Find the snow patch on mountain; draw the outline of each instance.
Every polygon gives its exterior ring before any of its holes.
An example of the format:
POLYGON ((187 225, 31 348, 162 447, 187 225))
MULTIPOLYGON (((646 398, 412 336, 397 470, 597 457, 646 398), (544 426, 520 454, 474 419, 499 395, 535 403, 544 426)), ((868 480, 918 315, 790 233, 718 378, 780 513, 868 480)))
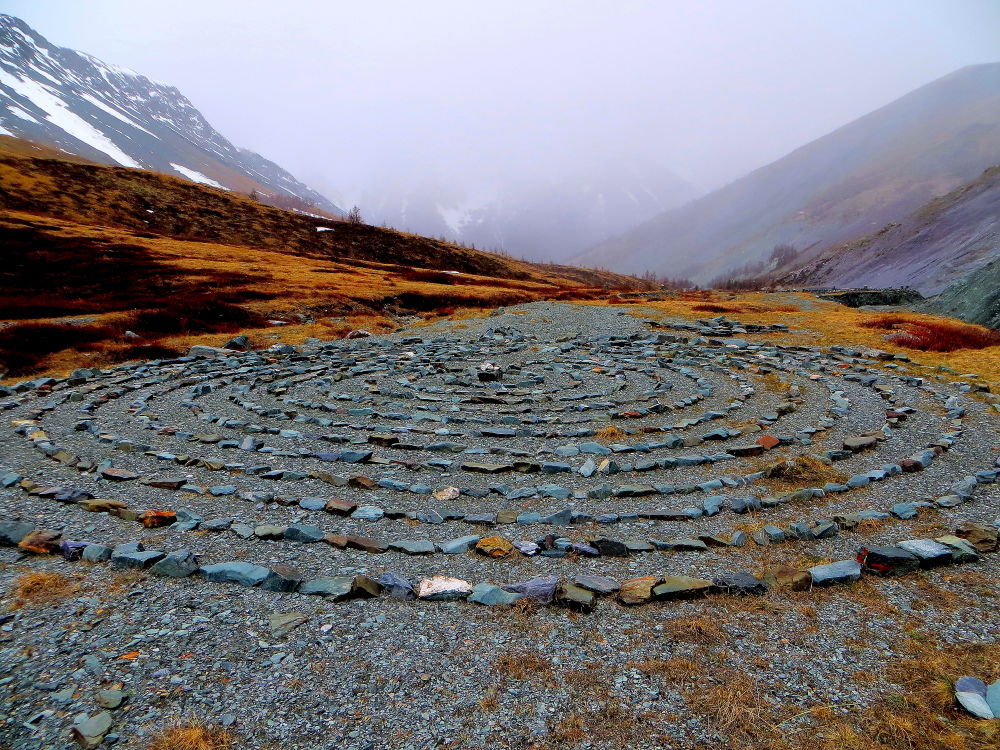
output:
POLYGON ((344 215, 341 209, 274 163, 253 152, 236 147, 215 130, 176 87, 154 81, 133 70, 102 62, 91 55, 55 46, 14 16, 0 14, 0 119, 4 133, 53 146, 95 161, 182 175, 191 180, 245 193, 292 196, 327 213, 344 215))
POLYGON ((143 166, 117 146, 98 129, 71 111, 66 103, 45 86, 32 80, 25 80, 4 70, 0 70, 0 83, 27 100, 44 113, 44 118, 73 137, 104 153, 120 165, 137 168, 143 166))
POLYGON ((211 179, 205 175, 193 169, 171 162, 170 166, 179 173, 188 179, 194 182, 222 189, 228 189, 216 181, 211 179))

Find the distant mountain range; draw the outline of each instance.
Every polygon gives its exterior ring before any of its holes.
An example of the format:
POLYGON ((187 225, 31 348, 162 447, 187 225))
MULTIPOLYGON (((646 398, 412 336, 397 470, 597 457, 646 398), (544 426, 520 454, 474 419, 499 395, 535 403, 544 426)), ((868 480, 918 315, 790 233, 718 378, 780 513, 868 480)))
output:
MULTIPOLYGON (((931 200, 976 179, 985 169, 1000 162, 1000 63, 967 67, 924 86, 871 113, 706 196, 658 216, 571 259, 575 263, 610 267, 632 273, 648 270, 675 277, 688 277, 705 284, 722 277, 770 271, 779 260, 771 260, 776 245, 807 260, 831 247, 875 233, 888 224, 898 222, 931 200)), ((845 262, 842 278, 879 284, 872 265, 860 275, 848 275, 845 262)), ((945 262, 950 252, 943 247, 934 262, 945 262)))
POLYGON ((478 189, 475 197, 459 185, 466 180, 424 179, 403 187, 385 180, 362 197, 361 207, 366 219, 416 233, 442 237, 480 248, 503 250, 515 256, 544 261, 561 262, 600 241, 628 229, 666 209, 683 204, 701 194, 696 188, 654 161, 642 162, 607 159, 590 161, 557 175, 543 169, 529 179, 501 181, 478 189))
POLYGON ((213 128, 177 88, 153 81, 138 73, 103 62, 84 53, 54 46, 18 18, 0 14, 0 135, 10 135, 49 145, 96 162, 155 170, 203 184, 245 193, 257 192, 263 200, 288 208, 307 210, 310 206, 334 215, 343 215, 343 210, 275 164, 256 153, 235 146, 213 128))

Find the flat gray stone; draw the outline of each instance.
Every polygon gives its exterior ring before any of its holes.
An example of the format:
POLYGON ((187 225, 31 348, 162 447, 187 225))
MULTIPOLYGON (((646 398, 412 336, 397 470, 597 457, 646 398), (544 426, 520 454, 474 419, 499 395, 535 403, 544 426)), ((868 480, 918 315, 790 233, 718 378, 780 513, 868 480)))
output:
POLYGON ((960 691, 956 691, 955 697, 958 703, 970 714, 980 719, 994 719, 996 716, 985 698, 978 693, 960 691))
POLYGON ((814 584, 819 585, 827 585, 853 582, 860 579, 862 568, 861 564, 855 560, 843 560, 836 562, 812 567, 808 569, 814 584))
POLYGON ((112 553, 111 560, 112 566, 116 568, 131 569, 145 569, 150 567, 165 557, 164 552, 154 551, 139 551, 141 552, 112 553))
POLYGON ((228 582, 250 587, 259 585, 266 579, 270 572, 268 568, 246 562, 239 561, 214 564, 200 567, 200 574, 207 580, 215 582, 228 582))
POLYGON ((952 563, 952 550, 947 546, 930 539, 918 539, 900 542, 896 545, 919 558, 921 567, 926 568, 952 563))
POLYGON ((461 554, 469 551, 474 545, 480 541, 482 537, 475 535, 471 535, 450 540, 439 544, 440 551, 444 554, 461 554))
POLYGON ((180 550, 168 554, 149 568, 151 574, 160 576, 181 578, 189 576, 195 573, 199 567, 194 554, 188 550, 180 550))
POLYGON ((591 574, 579 574, 574 577, 573 582, 580 587, 601 595, 609 595, 619 590, 619 585, 617 581, 609 577, 602 576, 591 574))
POLYGON ((99 544, 89 544, 83 551, 81 559, 88 562, 104 562, 110 560, 113 550, 107 546, 99 544))
POLYGON ((353 576, 337 576, 320 578, 302 583, 299 588, 299 593, 310 595, 317 595, 331 598, 335 601, 349 597, 352 591, 353 576))
POLYGON ((313 543, 321 541, 325 537, 325 532, 317 526, 305 524, 295 524, 286 528, 284 532, 284 537, 289 540, 304 543, 313 543))
POLYGON ((484 582, 473 586, 472 591, 468 598, 469 601, 488 606, 505 605, 509 605, 522 598, 523 594, 506 591, 500 587, 493 584, 484 582))
POLYGON ((433 554, 436 550, 434 543, 428 540, 400 540, 398 541, 389 542, 389 548, 410 555, 422 555, 433 554))
POLYGON ((35 528, 32 524, 23 522, 9 521, 0 523, 0 545, 9 546, 15 546, 35 528))

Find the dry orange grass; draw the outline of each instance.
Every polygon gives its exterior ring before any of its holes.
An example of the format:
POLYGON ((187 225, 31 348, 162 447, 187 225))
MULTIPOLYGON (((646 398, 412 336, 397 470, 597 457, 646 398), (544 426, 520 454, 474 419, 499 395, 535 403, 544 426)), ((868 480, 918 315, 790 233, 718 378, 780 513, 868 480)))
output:
POLYGON ((841 483, 847 481, 847 476, 830 465, 825 463, 815 456, 804 454, 787 460, 769 464, 762 469, 766 475, 758 481, 773 491, 790 491, 804 487, 811 487, 831 482, 841 483))
POLYGON ((672 657, 665 660, 649 660, 638 662, 629 662, 627 666, 638 670, 646 674, 663 678, 672 683, 689 683, 694 684, 703 673, 704 665, 683 657, 672 657))
POLYGON ((692 709, 707 719, 711 727, 730 739, 731 746, 738 747, 765 737, 771 742, 777 741, 777 733, 772 705, 764 696, 765 692, 755 680, 743 674, 731 672, 718 684, 702 689, 690 691, 686 698, 692 709))
POLYGON ((494 662, 494 670, 502 677, 520 681, 531 681, 544 682, 552 678, 552 664, 544 657, 535 651, 518 651, 501 654, 494 662))
POLYGON ((235 746, 235 740, 232 733, 220 727, 214 727, 197 718, 191 718, 163 730, 152 737, 147 746, 147 750, 226 750, 235 746))
POLYGON ((728 636, 716 621, 705 617, 693 616, 680 616, 663 622, 664 631, 667 636, 675 640, 701 644, 717 643, 728 640, 728 636))
POLYGON ((617 426, 610 425, 600 429, 596 432, 595 437, 599 442, 608 443, 619 442, 628 436, 627 433, 617 426))
POLYGON ((780 394, 788 394, 791 390, 791 385, 774 372, 769 372, 759 376, 764 387, 769 391, 780 394))
POLYGON ((79 586, 73 578, 57 572, 36 571, 24 574, 15 579, 12 589, 14 600, 14 608, 30 606, 44 606, 58 602, 70 597, 78 590, 79 586))
POLYGON ((825 750, 840 750, 846 747, 864 750, 995 750, 1000 744, 1000 722, 974 720, 956 706, 952 681, 963 675, 977 675, 988 682, 1000 678, 1000 644, 956 645, 941 643, 933 637, 906 640, 904 647, 907 654, 902 660, 890 662, 882 677, 885 683, 900 685, 900 692, 882 692, 874 706, 827 722, 820 722, 809 730, 815 747, 825 750))
POLYGON ((598 272, 534 265, 508 259, 502 260, 516 278, 500 278, 467 272, 459 277, 438 273, 414 274, 406 267, 391 263, 290 252, 284 248, 237 246, 93 226, 10 211, 0 216, 0 229, 32 247, 50 248, 51 262, 65 269, 56 290, 6 300, 7 314, 20 325, 59 325, 69 315, 93 317, 76 335, 87 345, 56 347, 36 364, 29 361, 10 379, 15 380, 28 373, 64 374, 77 367, 104 366, 125 360, 175 356, 195 344, 218 346, 241 333, 260 346, 275 343, 301 344, 306 338, 337 339, 356 327, 379 333, 397 329, 403 318, 416 314, 429 315, 432 322, 448 311, 456 319, 480 317, 496 307, 588 291, 587 285, 604 278, 598 272), (182 331, 146 330, 141 321, 154 319, 162 326, 176 311, 168 306, 172 300, 182 311, 194 303, 218 302, 255 320, 254 324, 196 328, 202 320, 196 316, 182 331), (139 267, 147 286, 124 279, 117 287, 100 268, 69 266, 58 260, 64 255, 78 263, 82 253, 99 255, 106 247, 121 248, 121 268, 139 267), (57 289, 97 289, 72 300, 57 289), (140 334, 138 342, 122 337, 126 328, 140 334), (156 293, 156 284, 170 288, 170 294, 156 293), (284 321, 286 325, 270 326, 266 320, 284 321), (41 312, 30 318, 23 311, 37 309, 41 312), (445 283, 454 277, 462 283, 445 283), (316 322, 300 322, 302 316, 316 322))

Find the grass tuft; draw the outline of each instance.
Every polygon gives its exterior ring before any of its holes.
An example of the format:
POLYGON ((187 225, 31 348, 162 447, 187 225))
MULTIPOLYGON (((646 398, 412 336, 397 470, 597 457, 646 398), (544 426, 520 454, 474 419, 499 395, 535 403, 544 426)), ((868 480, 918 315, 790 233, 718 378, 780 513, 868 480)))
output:
POLYGON ((55 603, 70 597, 79 589, 75 580, 61 573, 41 571, 27 573, 19 577, 13 582, 14 608, 29 606, 43 606, 55 603))
POLYGON ((154 735, 147 746, 147 750, 226 750, 234 746, 234 739, 231 732, 220 727, 211 726, 199 718, 190 718, 178 723, 163 730, 154 735))
POLYGON ((627 433, 619 427, 612 425, 610 425, 598 430, 595 435, 595 438, 602 443, 611 443, 620 441, 627 437, 627 433))

